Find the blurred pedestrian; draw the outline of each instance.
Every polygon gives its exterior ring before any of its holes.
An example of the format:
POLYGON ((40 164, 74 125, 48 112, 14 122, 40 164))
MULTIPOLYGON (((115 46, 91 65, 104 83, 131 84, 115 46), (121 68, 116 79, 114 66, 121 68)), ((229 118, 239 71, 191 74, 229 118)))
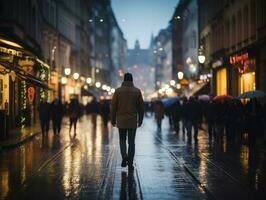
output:
POLYGON ((162 120, 164 117, 164 108, 163 104, 161 100, 157 100, 154 105, 154 109, 155 117, 157 123, 157 127, 159 131, 161 130, 161 126, 162 120))
POLYGON ((208 125, 208 131, 209 137, 209 141, 212 141, 212 139, 214 135, 214 130, 215 116, 215 112, 214 108, 215 106, 213 101, 211 100, 207 102, 205 102, 205 107, 206 105, 204 112, 205 118, 208 125))
POLYGON ((99 113, 99 104, 96 98, 94 96, 93 99, 90 103, 90 109, 89 113, 91 114, 92 118, 92 123, 95 128, 97 121, 97 116, 99 113))
POLYGON ((177 134, 179 131, 179 124, 181 117, 182 112, 182 108, 180 102, 178 101, 174 104, 173 109, 173 118, 174 128, 177 134))
POLYGON ((52 118, 53 129, 54 135, 60 134, 61 129, 61 125, 64 114, 64 107, 60 99, 59 98, 55 98, 53 102, 52 101, 50 109, 51 111, 51 120, 52 118))
POLYGON ((128 164, 128 170, 134 170, 133 162, 134 158, 135 150, 135 141, 136 129, 142 125, 143 118, 144 114, 144 104, 141 92, 138 88, 134 87, 132 74, 126 73, 124 76, 124 81, 122 84, 122 86, 116 89, 112 99, 111 106, 111 121, 113 126, 117 126, 119 130, 120 148, 121 155, 122 157, 122 161, 121 166, 125 168, 128 164), (127 147, 126 142, 128 136, 128 154, 127 151, 127 147))
POLYGON ((104 126, 106 127, 108 125, 110 110, 110 104, 108 100, 104 100, 102 101, 101 102, 100 107, 100 111, 103 121, 104 126))
POLYGON ((76 129, 77 121, 80 115, 80 109, 78 99, 73 98, 72 100, 71 98, 71 101, 69 105, 68 111, 70 122, 70 126, 69 133, 71 133, 72 126, 74 126, 74 135, 76 135, 76 129))
POLYGON ((38 109, 39 113, 39 117, 41 125, 42 134, 45 135, 45 134, 47 135, 49 131, 50 117, 50 104, 48 103, 46 98, 42 98, 39 105, 38 109))
POLYGON ((202 112, 201 107, 198 101, 196 101, 194 97, 190 97, 188 102, 185 107, 185 110, 187 118, 186 120, 187 120, 186 124, 187 130, 188 142, 191 142, 192 132, 192 127, 194 130, 194 138, 196 143, 197 141, 198 131, 198 127, 199 123, 202 118, 202 112))

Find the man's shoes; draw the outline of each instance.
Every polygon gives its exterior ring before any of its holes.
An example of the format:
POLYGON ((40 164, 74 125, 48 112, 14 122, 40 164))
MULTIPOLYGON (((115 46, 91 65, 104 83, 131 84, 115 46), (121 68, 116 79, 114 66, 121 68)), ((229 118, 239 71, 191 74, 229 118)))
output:
POLYGON ((123 158, 121 165, 121 167, 126 167, 127 165, 127 158, 123 158))
POLYGON ((134 169, 134 168, 133 164, 129 164, 128 166, 128 170, 131 171, 135 170, 134 169))

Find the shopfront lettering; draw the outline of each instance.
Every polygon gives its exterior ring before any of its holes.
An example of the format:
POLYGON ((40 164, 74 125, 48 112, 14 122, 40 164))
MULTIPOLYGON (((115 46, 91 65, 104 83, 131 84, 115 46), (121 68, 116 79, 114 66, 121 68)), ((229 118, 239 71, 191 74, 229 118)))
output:
POLYGON ((239 74, 242 74, 250 72, 254 72, 256 67, 256 60, 254 58, 250 58, 248 53, 244 53, 242 54, 241 54, 230 56, 229 61, 230 64, 237 70, 239 74))
POLYGON ((243 63, 249 59, 249 54, 247 53, 245 53, 243 54, 230 56, 229 61, 230 64, 233 65, 237 64, 238 63, 245 64, 243 63))
POLYGON ((3 53, 15 56, 20 57, 24 56, 23 55, 21 51, 18 51, 16 50, 3 47, 0 47, 0 52, 3 53))

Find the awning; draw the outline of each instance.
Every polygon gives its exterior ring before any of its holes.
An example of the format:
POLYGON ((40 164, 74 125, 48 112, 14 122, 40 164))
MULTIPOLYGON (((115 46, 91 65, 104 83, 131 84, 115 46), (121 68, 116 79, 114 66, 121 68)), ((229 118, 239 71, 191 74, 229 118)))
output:
POLYGON ((25 75, 19 74, 20 73, 16 74, 19 75, 17 76, 24 80, 28 83, 32 84, 38 87, 40 87, 46 89, 50 89, 46 83, 29 74, 25 75))
POLYGON ((210 83, 209 82, 205 84, 192 95, 197 96, 205 94, 209 94, 210 92, 210 83))

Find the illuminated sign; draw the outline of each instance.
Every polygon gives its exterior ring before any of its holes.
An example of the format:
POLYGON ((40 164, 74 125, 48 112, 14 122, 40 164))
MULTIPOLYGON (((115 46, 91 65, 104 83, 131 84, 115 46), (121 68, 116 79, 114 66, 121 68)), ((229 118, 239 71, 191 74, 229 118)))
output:
POLYGON ((230 64, 234 65, 238 63, 245 64, 243 63, 249 59, 249 54, 247 53, 245 53, 243 54, 230 56, 229 61, 230 64))
POLYGON ((248 53, 244 53, 242 54, 234 55, 229 57, 229 63, 235 67, 237 67, 236 68, 240 74, 251 72, 255 71, 256 64, 256 60, 253 58, 249 58, 249 54, 248 53))
POLYGON ((27 91, 27 96, 30 104, 32 104, 35 97, 35 88, 33 87, 29 87, 27 91))
POLYGON ((19 57, 22 57, 23 55, 21 51, 18 51, 16 50, 3 47, 0 47, 0 52, 3 53, 9 54, 12 55, 19 57))

